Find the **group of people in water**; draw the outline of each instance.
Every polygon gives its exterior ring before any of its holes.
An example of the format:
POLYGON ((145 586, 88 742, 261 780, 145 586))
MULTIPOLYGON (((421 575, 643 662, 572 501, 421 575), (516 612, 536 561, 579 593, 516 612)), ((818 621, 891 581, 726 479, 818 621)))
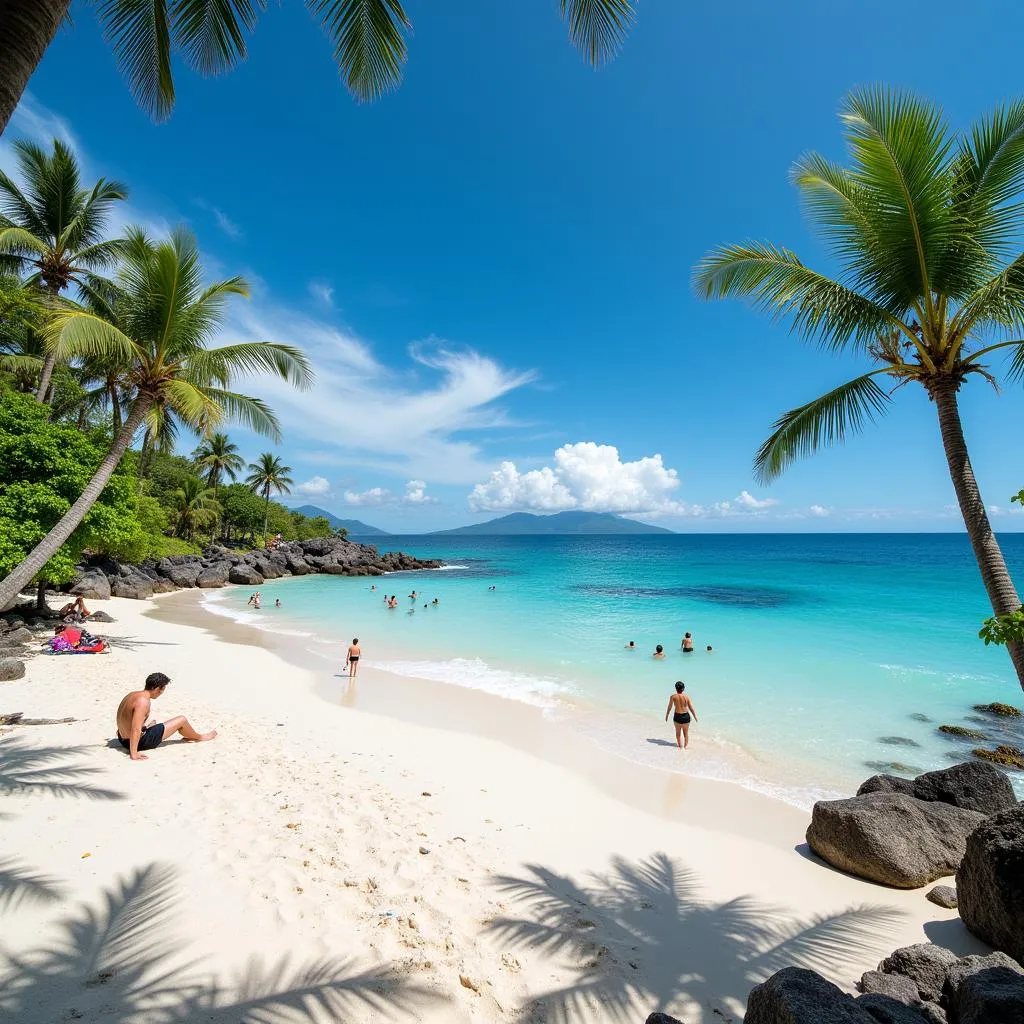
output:
MULTIPOLYGON (((390 595, 384 594, 384 604, 389 609, 398 609, 398 600, 395 594, 390 595)), ((409 609, 408 614, 415 614, 415 604, 423 595, 413 590, 408 596, 414 606, 409 609)), ((436 597, 431 601, 423 604, 423 608, 436 607, 440 606, 440 600, 436 597)), ((370 590, 376 592, 376 585, 371 585, 370 590)))
MULTIPOLYGON (((255 610, 261 610, 262 602, 262 593, 259 591, 255 591, 249 598, 247 602, 247 606, 253 606, 255 610)), ((281 602, 278 597, 274 603, 274 608, 281 608, 281 602)))
MULTIPOLYGON (((694 653, 695 650, 693 638, 691 632, 686 632, 682 639, 680 647, 683 654, 687 654, 694 653)), ((666 656, 665 650, 662 644, 657 644, 651 657, 662 661, 666 656)), ((633 651, 638 649, 634 641, 630 640, 625 646, 626 650, 633 651)), ((705 653, 713 653, 713 649, 712 645, 707 645, 705 649, 705 653)))

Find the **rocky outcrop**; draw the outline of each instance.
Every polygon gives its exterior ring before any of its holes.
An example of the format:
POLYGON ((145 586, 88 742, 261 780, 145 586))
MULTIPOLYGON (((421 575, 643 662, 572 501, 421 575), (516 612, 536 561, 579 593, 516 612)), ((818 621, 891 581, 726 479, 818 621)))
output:
POLYGON ((1024 1019, 1024 976, 1005 966, 985 968, 970 975, 954 990, 949 1001, 950 1019, 958 1024, 1020 1024, 1024 1019))
POLYGON ((863 995, 854 1002, 857 1007, 868 1012, 877 1024, 946 1024, 946 1014, 935 1004, 918 1002, 907 1004, 881 994, 863 995))
POLYGON ((2 658, 0 661, 0 682, 13 681, 22 678, 25 674, 25 667, 23 661, 15 658, 2 658))
POLYGON ((917 988, 917 998, 923 1001, 937 1001, 943 991, 948 970, 959 961, 957 956, 947 949, 928 943, 921 943, 898 949, 880 963, 878 968, 879 972, 896 976, 909 980, 917 988))
POLYGON ((789 966, 778 972, 750 991, 744 1024, 877 1024, 875 1018, 865 1009, 859 1007, 854 999, 814 971, 789 966))
POLYGON ((111 596, 135 599, 145 599, 151 597, 154 592, 154 582, 147 576, 137 572, 132 575, 116 577, 111 583, 111 596))
POLYGON ((202 569, 196 580, 196 586, 203 589, 223 587, 227 584, 232 566, 228 561, 220 561, 202 569))
POLYGON ((656 1012, 650 1014, 646 1019, 645 1024, 684 1024, 684 1022, 668 1014, 661 1012, 656 1012))
POLYGON ((269 579, 318 573, 348 576, 377 576, 387 572, 420 570, 440 567, 444 563, 433 560, 421 560, 401 552, 380 553, 375 546, 359 544, 339 537, 327 537, 298 542, 285 542, 270 550, 252 551, 244 554, 216 545, 211 546, 201 555, 175 555, 137 566, 122 564, 111 558, 97 559, 79 568, 70 590, 88 599, 104 599, 111 596, 141 598, 182 588, 215 588, 230 583, 257 587, 269 579))
POLYGON ((860 796, 876 792, 887 792, 902 793, 908 795, 913 795, 914 785, 914 780, 886 774, 878 774, 867 779, 858 789, 856 795, 860 796))
POLYGON ((944 885, 939 885, 932 888, 926 895, 926 899, 938 906, 948 909, 956 909, 958 905, 958 899, 955 887, 944 885))
POLYGON ((111 595, 111 589, 109 579, 102 570, 96 568, 86 570, 76 575, 69 592, 73 595, 82 597, 87 600, 108 600, 111 595))
POLYGON ((921 800, 902 793, 878 791, 842 800, 820 801, 814 806, 806 837, 812 850, 835 867, 862 878, 899 888, 915 888, 956 871, 966 847, 968 834, 984 819, 980 813, 948 804, 921 800))
POLYGON ((240 563, 230 568, 228 578, 230 583, 243 585, 256 586, 263 584, 265 581, 261 573, 259 573, 255 567, 246 563, 240 563))
POLYGON ((22 644, 30 642, 34 639, 33 633, 24 626, 17 626, 4 634, 4 642, 8 644, 22 644))
POLYGON ((996 952, 985 956, 971 955, 958 959, 947 971, 942 996, 943 1001, 948 1005, 953 999, 956 991, 962 983, 975 974, 994 968, 1004 968, 1024 976, 1024 967, 1003 952, 996 952))
POLYGON ((956 875, 960 917, 971 932, 992 946, 1024 963, 1024 804, 1019 804, 1012 809, 988 818, 969 836, 965 854, 956 875))
POLYGON ((920 800, 940 802, 990 815, 1014 807, 1017 802, 1009 777, 993 765, 980 762, 964 762, 948 768, 919 775, 913 782, 913 796, 920 800))

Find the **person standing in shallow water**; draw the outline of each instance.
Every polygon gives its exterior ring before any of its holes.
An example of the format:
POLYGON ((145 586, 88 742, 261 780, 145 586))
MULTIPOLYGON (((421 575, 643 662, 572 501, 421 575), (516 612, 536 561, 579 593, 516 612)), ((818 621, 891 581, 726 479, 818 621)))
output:
POLYGON ((354 680, 357 674, 358 668, 358 664, 361 654, 358 638, 354 638, 348 650, 346 658, 346 667, 348 668, 350 680, 354 680))
POLYGON ((681 646, 683 653, 694 653, 694 645, 692 635, 690 632, 686 632, 681 642, 681 646))
POLYGON ((688 732, 691 719, 696 722, 697 716, 691 700, 685 693, 685 684, 681 681, 677 681, 675 685, 675 692, 670 696, 665 716, 666 723, 671 712, 673 718, 677 746, 684 749, 688 747, 688 732))

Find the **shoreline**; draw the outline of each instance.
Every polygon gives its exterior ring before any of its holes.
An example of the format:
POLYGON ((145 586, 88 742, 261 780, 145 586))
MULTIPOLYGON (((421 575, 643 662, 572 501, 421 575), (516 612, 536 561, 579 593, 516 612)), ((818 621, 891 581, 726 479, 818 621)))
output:
POLYGON ((117 598, 100 606, 114 615, 110 654, 72 658, 37 656, 24 679, 0 687, 5 706, 31 717, 74 716, 74 724, 6 729, 0 739, 0 783, 5 793, 3 829, 17 867, 59 889, 59 898, 28 892, 0 917, 0 1007, 30 1024, 74 1018, 100 1024, 116 1006, 121 1019, 243 1017, 239 1007, 277 1006, 283 1019, 372 1021, 410 1019, 435 1024, 507 1024, 565 1018, 616 1024, 662 1009, 695 1024, 738 1020, 751 986, 786 963, 818 969, 846 989, 895 947, 931 939, 962 952, 987 951, 966 933, 955 914, 926 902, 923 891, 890 890, 839 873, 799 853, 806 815, 735 786, 646 771, 626 803, 604 788, 616 783, 578 764, 569 768, 498 739, 323 701, 316 674, 284 660, 269 634, 216 619, 196 626, 174 623, 171 595, 150 607, 117 598), (186 714, 198 727, 220 730, 214 743, 165 743, 144 762, 131 762, 112 741, 114 711, 121 696, 156 669, 173 680, 155 714, 186 714))
MULTIPOLYGON (((732 829, 732 822, 722 822, 718 811, 724 792, 740 805, 742 822, 754 823, 761 840, 770 835, 779 849, 801 844, 809 814, 794 805, 734 782, 709 779, 633 761, 608 751, 578 731, 545 714, 544 710, 523 702, 456 685, 398 675, 361 663, 356 694, 348 693, 347 679, 335 672, 324 676, 324 660, 301 644, 295 635, 244 623, 206 609, 199 591, 182 591, 157 598, 146 617, 202 629, 226 643, 242 643, 268 650, 286 661, 316 675, 315 693, 324 702, 467 736, 482 736, 576 773, 624 804, 679 821, 684 813, 691 824, 704 828, 732 829)), ((739 834, 750 836, 753 830, 744 828, 739 834)))

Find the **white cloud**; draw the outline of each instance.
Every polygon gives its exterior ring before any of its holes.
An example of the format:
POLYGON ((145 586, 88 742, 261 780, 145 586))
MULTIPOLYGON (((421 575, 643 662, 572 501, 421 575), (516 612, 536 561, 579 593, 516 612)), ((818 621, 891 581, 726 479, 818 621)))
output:
POLYGON ((343 499, 346 504, 354 507, 377 506, 388 504, 393 500, 393 496, 389 490, 378 486, 362 492, 358 492, 348 489, 343 493, 343 499))
POLYGON ((992 516, 998 516, 1017 515, 1024 514, 1024 507, 1014 504, 1007 507, 994 504, 990 504, 987 508, 988 514, 992 516))
POLYGON ((203 199, 195 199, 195 204, 201 208, 213 214, 215 220, 221 231, 231 239, 236 240, 243 236, 242 229, 221 209, 215 205, 203 199))
POLYGON ((735 503, 745 509, 752 510, 757 510, 766 509, 778 504, 776 499, 769 498, 760 500, 755 498, 747 490, 742 490, 738 496, 734 499, 735 503))
POLYGON ((822 518, 827 517, 831 514, 831 510, 823 505, 817 504, 813 504, 808 509, 809 513, 813 516, 822 518))
POLYGON ((419 480, 409 480, 405 486, 405 492, 402 499, 404 503, 414 505, 434 503, 437 500, 427 495, 426 492, 427 485, 425 481, 419 480))
POLYGON ((623 463, 616 447, 591 442, 562 445, 554 454, 554 466, 521 472, 512 461, 503 462, 498 470, 492 472, 487 482, 476 485, 469 496, 469 508, 476 512, 527 510, 551 512, 575 509, 598 512, 637 513, 685 513, 688 507, 672 498, 680 483, 676 471, 665 467, 659 454, 623 463))
POLYGON ((310 294, 316 301, 325 307, 330 308, 334 308, 334 289, 328 282, 321 280, 314 280, 309 282, 307 287, 310 294))
POLYGON ((327 496, 330 492, 330 483, 325 477, 317 475, 309 480, 296 486, 296 492, 307 496, 327 496))

